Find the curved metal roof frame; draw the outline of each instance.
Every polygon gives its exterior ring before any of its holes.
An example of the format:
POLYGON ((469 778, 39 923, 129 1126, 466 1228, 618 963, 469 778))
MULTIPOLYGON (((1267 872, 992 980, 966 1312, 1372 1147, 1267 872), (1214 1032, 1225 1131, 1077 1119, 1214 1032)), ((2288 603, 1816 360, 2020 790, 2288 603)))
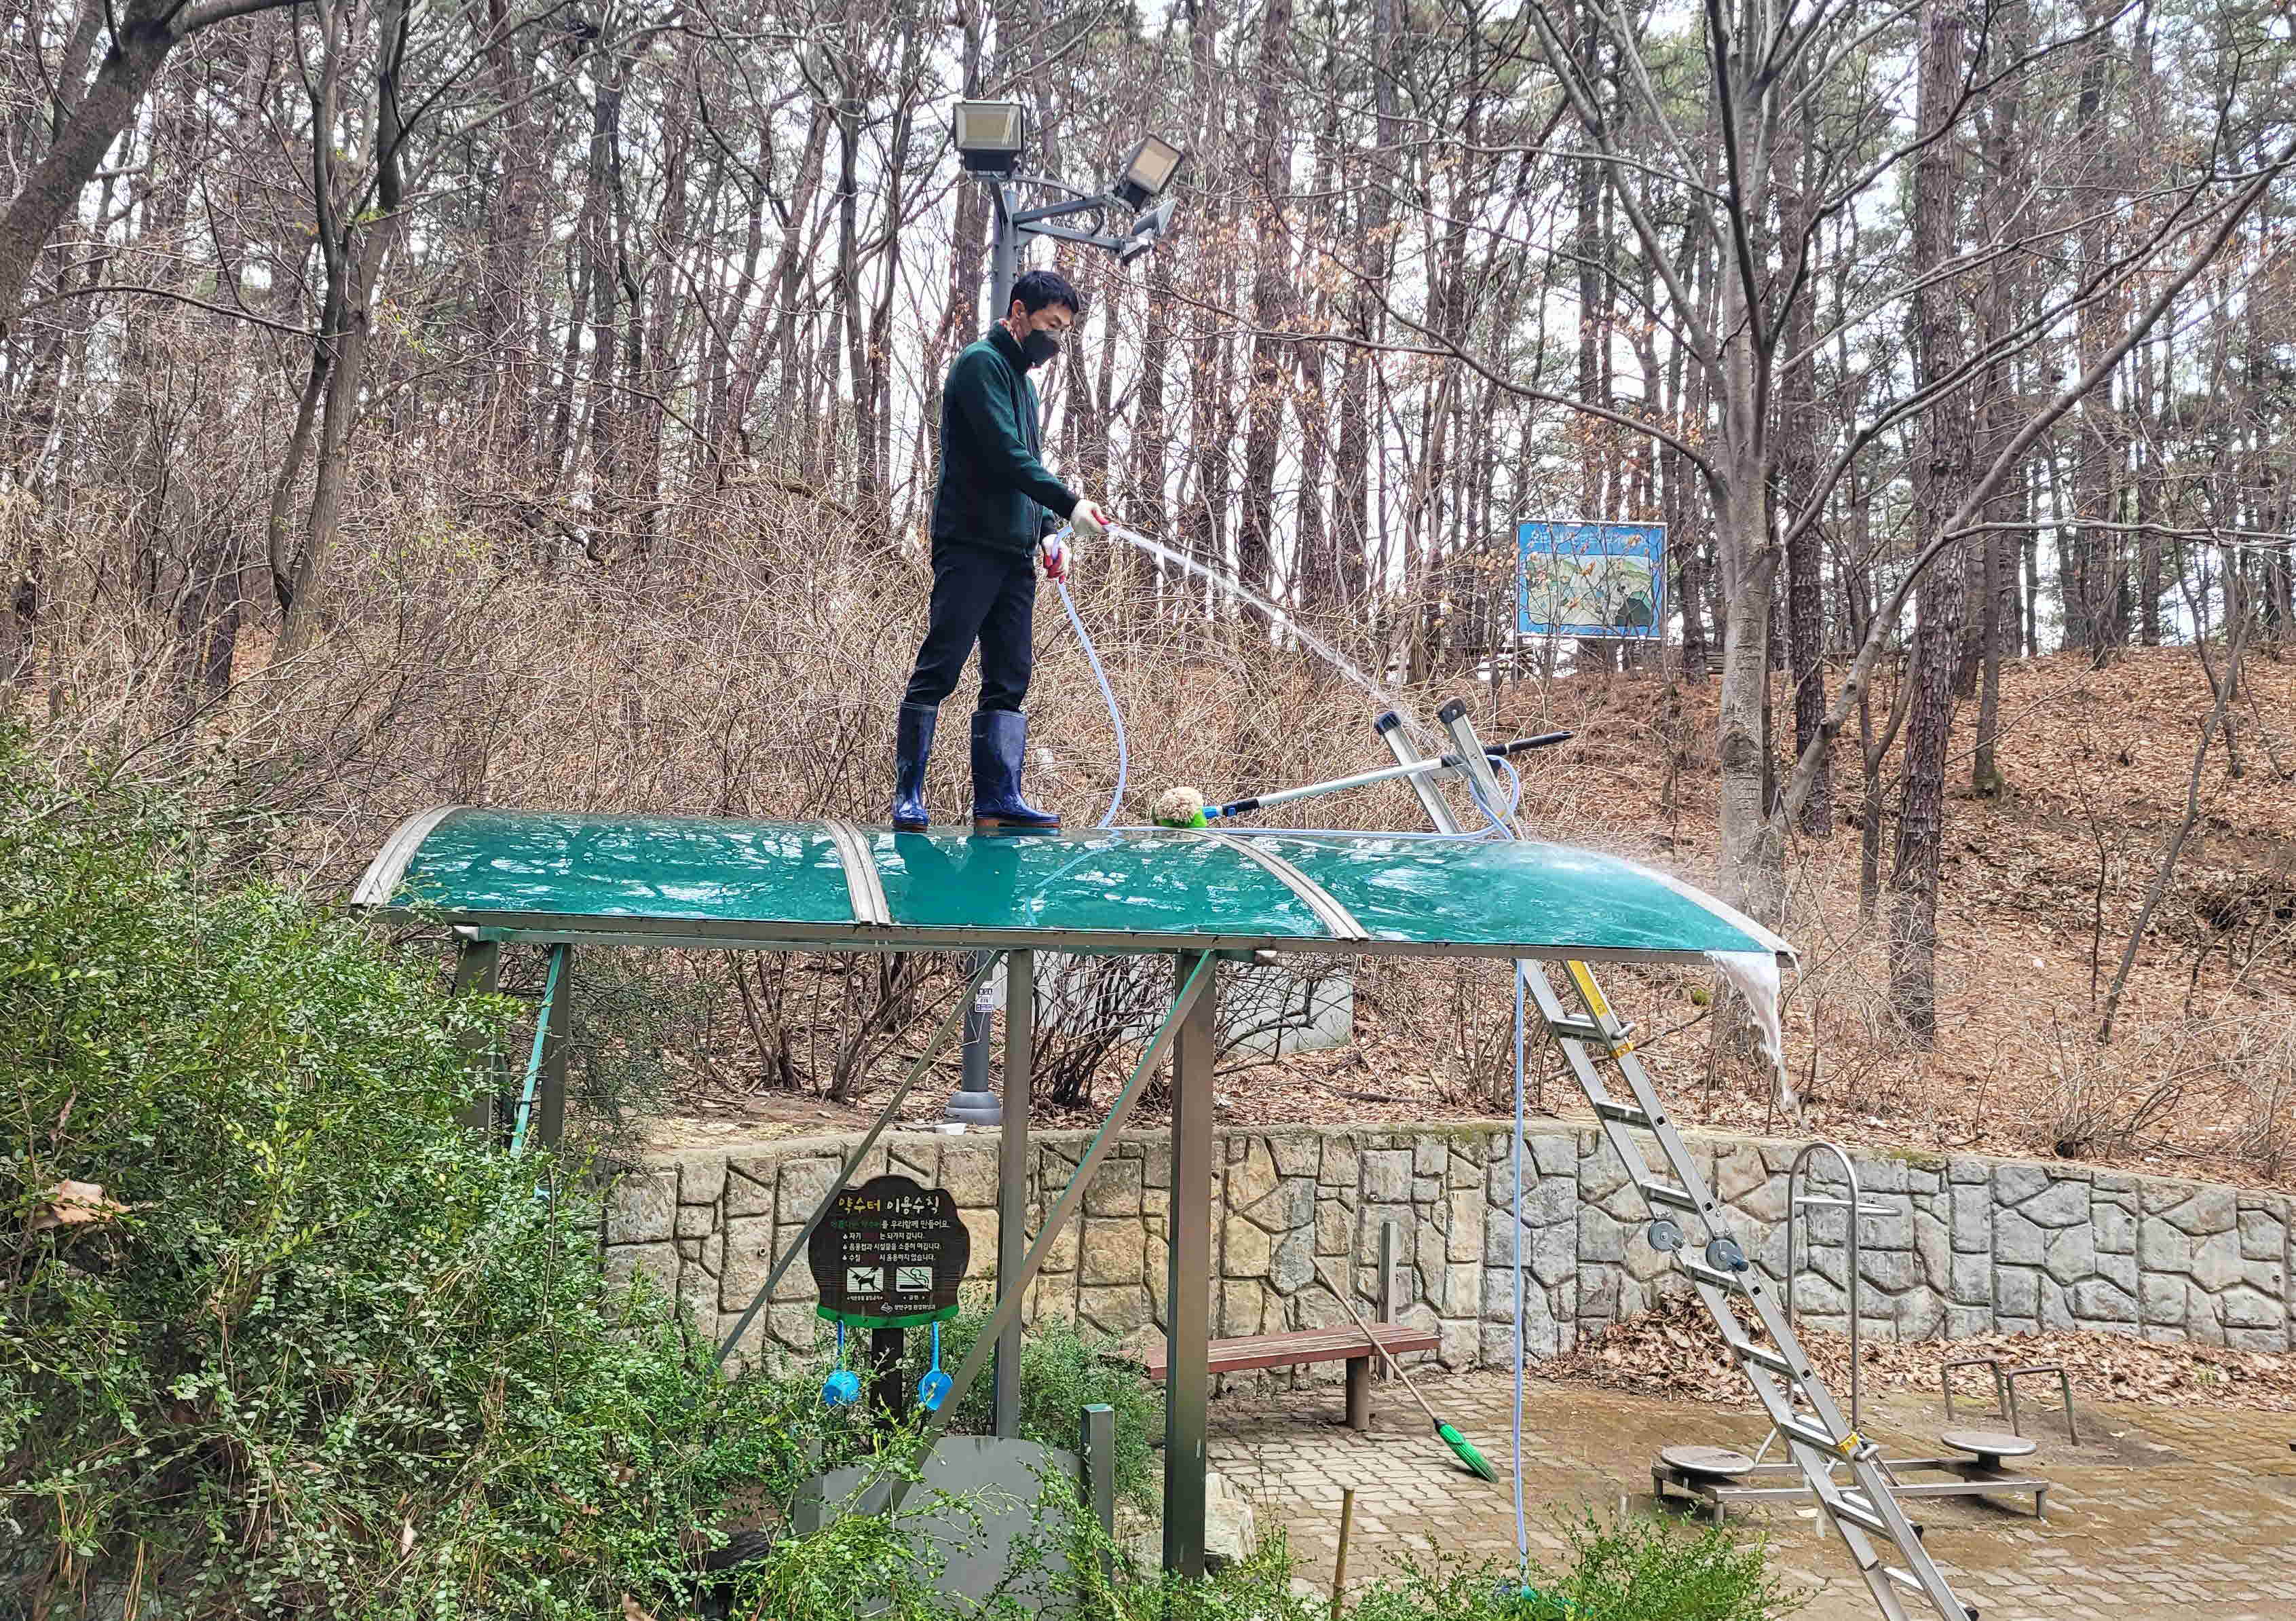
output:
POLYGON ((1628 860, 1557 844, 1369 834, 1343 836, 1150 828, 1037 835, 893 833, 845 822, 780 822, 439 807, 407 819, 386 841, 351 895, 352 905, 392 915, 431 917, 504 939, 731 949, 931 950, 1040 948, 1077 952, 1277 951, 1662 961, 1722 952, 1792 952, 1777 935, 1677 877, 1628 860))

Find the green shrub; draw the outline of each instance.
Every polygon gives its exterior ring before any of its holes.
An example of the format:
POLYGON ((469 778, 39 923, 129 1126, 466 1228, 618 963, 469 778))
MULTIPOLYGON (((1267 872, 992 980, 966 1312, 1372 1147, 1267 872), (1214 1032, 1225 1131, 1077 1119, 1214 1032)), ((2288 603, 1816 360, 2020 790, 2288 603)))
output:
POLYGON ((816 1405, 801 1381, 726 1383, 659 1300, 603 1290, 594 1254, 596 1212, 550 1161, 496 1156, 452 1122, 466 1084, 458 1038, 501 1022, 508 1003, 442 998, 428 969, 393 962, 362 926, 279 892, 210 882, 198 824, 168 802, 127 787, 56 779, 0 736, 0 1580, 32 1615, 82 1615, 135 1585, 179 1615, 590 1617, 616 1611, 623 1592, 676 1600, 729 1494, 741 1486, 785 1494, 807 1466, 816 1405), (106 1203, 55 1199, 62 1181, 99 1185, 106 1203))
POLYGON ((1800 1599, 1769 1577, 1760 1542, 1741 1546, 1724 1527, 1708 1526, 1693 1530, 1666 1521, 1625 1516, 1605 1523, 1591 1514, 1561 1527, 1571 1548, 1569 1562, 1559 1570, 1534 1560, 1526 1581, 1511 1567, 1494 1562, 1472 1567, 1411 1565, 1358 1596, 1349 1609, 1349 1621, 1775 1621, 1799 1607, 1800 1599))
MULTIPOLYGON (((1572 1550, 1568 1567, 1559 1571, 1534 1563, 1527 1584, 1510 1562, 1410 1564, 1353 1594, 1342 1612, 1346 1621, 1778 1621, 1800 1601, 1769 1578, 1760 1544, 1739 1547, 1721 1526, 1689 1530, 1667 1522, 1626 1518, 1606 1525, 1591 1516, 1562 1527, 1572 1550)), ((1329 1600, 1296 1592, 1289 1551, 1279 1531, 1265 1538, 1253 1557, 1201 1584, 1149 1576, 1123 1595, 1126 1612, 1134 1621, 1326 1621, 1329 1600)))
POLYGON ((1667 1520, 1624 1516, 1606 1523, 1590 1513, 1563 1527, 1572 1557, 1567 1572, 1538 1571, 1533 1584, 1549 1601, 1530 1612, 1537 1617, 1590 1621, 1773 1621, 1799 1609, 1801 1597, 1770 1576, 1760 1540, 1741 1544, 1726 1527, 1710 1525, 1693 1530, 1667 1520))

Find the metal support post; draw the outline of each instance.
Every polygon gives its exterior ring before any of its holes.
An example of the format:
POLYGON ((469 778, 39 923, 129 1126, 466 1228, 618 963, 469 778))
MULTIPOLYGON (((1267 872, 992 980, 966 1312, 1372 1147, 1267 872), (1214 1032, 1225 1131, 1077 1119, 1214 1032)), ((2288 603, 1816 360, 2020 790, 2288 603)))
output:
POLYGON ((992 243, 989 326, 1004 319, 1010 304, 1013 288, 1019 273, 1021 228, 1013 222, 1013 199, 1004 182, 996 181, 988 185, 992 204, 992 243))
POLYGON ((872 1373, 871 1403, 889 1423, 898 1426, 905 1421, 911 1411, 913 1393, 907 1384, 903 1365, 906 1349, 907 1329, 897 1327, 881 1327, 871 1329, 869 1354, 872 1373))
MULTIPOLYGON (((468 1127, 483 1131, 492 1128, 495 1095, 500 1083, 498 1054, 482 1037, 474 1034, 465 1038, 473 1089, 469 1101, 457 1115, 459 1123, 468 1127)), ((453 991, 457 996, 471 992, 494 995, 499 984, 500 945, 495 941, 480 938, 472 932, 458 929, 458 946, 453 978, 453 991)))
POLYGON ((1208 1409, 1213 1134, 1213 1066, 1217 1037, 1216 995, 1206 994, 1190 1008, 1174 1044, 1171 1138, 1171 1189, 1167 1310, 1168 1412, 1165 1458, 1163 1569, 1190 1577, 1204 1576, 1206 1498, 1205 1437, 1208 1409))
POLYGON ((564 1053, 570 987, 571 944, 561 943, 549 947, 543 999, 537 1011, 536 1030, 522 1084, 509 1105, 509 1150, 513 1156, 525 1152, 539 1132, 547 1074, 554 1061, 558 1074, 562 1123, 564 1053))
MULTIPOLYGON (((998 1217, 996 1299, 1001 1304, 1025 1256, 1029 1156, 1029 1122, 1033 1066, 1033 950, 1019 950, 1007 954, 1002 1133, 998 1163, 998 1217)), ((993 1432, 1001 1438, 1018 1437, 1021 1403, 1021 1322, 1016 1312, 997 1343, 994 1372, 993 1432)))
POLYGON ((560 954, 557 992, 545 1010, 544 1040, 534 1136, 542 1147, 554 1150, 562 1143, 573 993, 574 947, 566 943, 553 949, 560 954))
MULTIPOLYGON (((945 1103, 944 1118, 981 1127, 996 1126, 1001 1121, 1001 1105, 990 1082, 989 1051, 993 997, 988 980, 983 978, 971 995, 964 1020, 960 1087, 945 1103)), ((975 974, 989 959, 987 953, 974 953, 968 966, 975 974)))
POLYGON ((1103 1581, 1114 1582, 1115 1490, 1114 1475, 1114 1418, 1112 1406, 1093 1403, 1079 1409, 1079 1451, 1082 1495, 1086 1510, 1098 1519, 1104 1541, 1100 1555, 1103 1581))
MULTIPOLYGON (((1391 1325, 1398 1321, 1402 1304, 1401 1273, 1399 1256, 1399 1228, 1396 1221, 1383 1221, 1380 1228, 1376 1304, 1380 1321, 1391 1325)), ((1384 1381, 1389 1376, 1382 1360, 1375 1376, 1384 1381)))

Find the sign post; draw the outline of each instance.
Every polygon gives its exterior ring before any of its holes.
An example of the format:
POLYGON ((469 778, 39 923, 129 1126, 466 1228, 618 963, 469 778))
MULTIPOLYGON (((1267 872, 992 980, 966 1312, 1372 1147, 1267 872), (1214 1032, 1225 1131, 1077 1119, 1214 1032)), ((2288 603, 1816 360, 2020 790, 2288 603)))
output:
POLYGON ((839 1192, 808 1244, 808 1263, 821 1297, 816 1315, 849 1328, 871 1329, 871 1354, 878 1403, 896 1419, 906 1415, 910 1394, 898 1376, 908 1329, 947 1321, 958 1313, 958 1291, 970 1260, 970 1236, 952 1196, 946 1189, 927 1189, 908 1177, 888 1174, 839 1192))

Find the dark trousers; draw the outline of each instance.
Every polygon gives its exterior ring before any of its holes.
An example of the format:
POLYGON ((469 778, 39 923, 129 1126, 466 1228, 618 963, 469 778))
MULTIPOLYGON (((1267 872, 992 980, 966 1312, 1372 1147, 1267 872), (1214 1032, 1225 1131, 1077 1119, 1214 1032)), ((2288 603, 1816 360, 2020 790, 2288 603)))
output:
POLYGON ((1035 559, 1029 555, 971 546, 936 544, 932 555, 934 575, 928 629, 905 695, 906 703, 937 707, 955 689, 976 641, 980 649, 980 711, 1021 709, 1033 670, 1033 610, 1037 587, 1035 559))

